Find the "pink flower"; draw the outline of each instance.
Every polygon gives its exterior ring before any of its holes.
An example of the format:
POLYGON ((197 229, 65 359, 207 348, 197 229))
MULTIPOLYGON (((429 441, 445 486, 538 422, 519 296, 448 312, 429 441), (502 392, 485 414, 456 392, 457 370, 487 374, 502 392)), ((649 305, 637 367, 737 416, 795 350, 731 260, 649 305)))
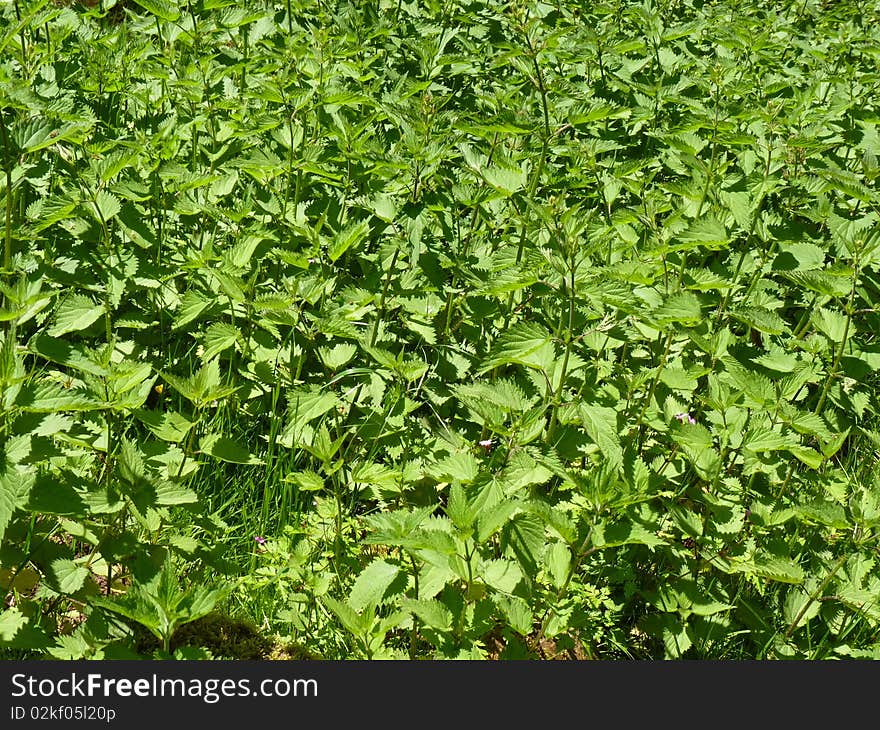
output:
POLYGON ((261 536, 256 536, 255 535, 254 540, 258 545, 262 546, 266 544, 267 543, 267 539, 265 537, 261 536))
POLYGON ((680 413, 673 416, 683 424, 688 423, 692 425, 696 425, 696 420, 691 416, 687 413, 680 413))

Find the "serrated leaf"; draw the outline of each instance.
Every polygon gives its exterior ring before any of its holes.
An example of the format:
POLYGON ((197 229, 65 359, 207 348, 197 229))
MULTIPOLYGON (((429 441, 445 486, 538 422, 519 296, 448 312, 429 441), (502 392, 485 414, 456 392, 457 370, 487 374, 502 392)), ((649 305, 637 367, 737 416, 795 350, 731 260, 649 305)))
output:
POLYGON ((568 577, 571 561, 571 552, 568 546, 561 542, 554 542, 550 546, 547 552, 545 562, 554 586, 558 589, 564 585, 568 577))
POLYGON ((757 555, 749 568, 749 572, 779 582, 797 584, 802 583, 805 577, 804 572, 797 564, 789 560, 769 555, 757 555))
POLYGON ((519 364, 531 368, 547 370, 555 357, 555 351, 549 333, 542 327, 534 323, 518 323, 501 335, 477 373, 482 374, 496 367, 509 364, 519 364))
POLYGON ((89 297, 79 294, 72 294, 64 299, 56 312, 54 325, 48 331, 49 335, 56 338, 68 333, 85 329, 98 320, 104 313, 104 308, 96 305, 89 297))
POLYGON ((193 290, 188 290, 182 297, 173 325, 173 329, 178 329, 183 327, 190 322, 195 319, 210 305, 210 301, 206 299, 193 290))
MULTIPOLYGON (((716 218, 709 216, 695 221, 682 233, 677 236, 678 240, 687 248, 702 246, 712 249, 722 248, 728 244, 729 240, 727 231, 723 224, 716 218)), ((677 249, 683 246, 676 246, 677 249)))
POLYGON ((582 403, 579 408, 579 412, 584 429, 592 441, 596 443, 609 466, 616 469, 621 467, 623 463, 623 454, 617 424, 617 412, 613 409, 607 407, 582 403))
POLYGON ((94 206, 96 215, 96 219, 100 224, 105 224, 115 217, 121 211, 121 205, 118 199, 112 193, 102 190, 95 195, 94 206))
POLYGON ((368 605, 379 605, 382 601, 386 591, 394 581, 399 572, 399 568, 380 559, 376 559, 359 574, 354 583, 348 602, 353 609, 360 612, 368 605))
POLYGON ((15 511, 25 505, 27 500, 33 479, 33 475, 18 472, 8 467, 0 471, 0 546, 2 544, 6 529, 15 511))
POLYGON ((135 417, 147 426, 153 434, 161 440, 173 443, 180 443, 190 431, 194 424, 176 411, 169 411, 163 412, 138 408, 134 412, 135 417))
POLYGON ((71 388, 66 388, 50 382, 28 384, 22 387, 16 398, 15 404, 24 411, 31 412, 82 411, 98 410, 104 407, 102 403, 95 400, 89 395, 77 389, 71 388))
POLYGON ((426 470, 426 474, 440 481, 470 483, 477 477, 479 470, 479 463, 474 455, 469 452, 462 451, 451 454, 430 465, 426 470))
POLYGON ((234 346, 241 338, 241 334, 239 330, 231 324, 225 323, 214 323, 208 327, 203 340, 204 348, 203 357, 207 360, 209 360, 230 347, 234 346))
POLYGON ((291 473, 285 476, 285 481, 289 481, 294 483, 298 486, 300 490, 308 492, 313 491, 319 491, 324 488, 325 484, 323 478, 315 472, 310 470, 306 470, 291 473))
POLYGON ((702 320, 702 313, 700 301, 695 295, 689 292, 680 292, 670 296, 658 307, 650 312, 649 319, 660 327, 665 327, 671 324, 681 324, 687 326, 693 326, 699 324, 702 320))
POLYGON ((366 630, 365 620, 352 608, 348 605, 326 595, 321 597, 321 601, 332 611, 346 630, 356 636, 361 636, 366 630))
POLYGON ((521 169, 512 167, 500 167, 496 166, 488 168, 482 170, 482 175, 489 184, 509 196, 523 188, 526 181, 526 175, 521 169))
POLYGON ((457 482, 450 487, 446 508, 446 514, 452 522, 461 531, 470 530, 476 517, 476 511, 473 506, 469 501, 463 487, 457 482))
POLYGON ((166 481, 158 481, 151 485, 152 495, 152 504, 161 506, 184 505, 198 504, 198 495, 192 490, 180 484, 166 481))
POLYGON ((478 517, 476 538, 479 543, 483 543, 504 526, 507 522, 520 508, 519 502, 515 500, 505 500, 486 511, 481 513, 478 517))
POLYGON ((818 469, 822 466, 824 459, 822 455, 813 449, 805 446, 793 445, 788 445, 786 449, 805 465, 813 469, 818 469))
POLYGON ((263 460, 250 452, 244 446, 230 438, 219 434, 207 434, 200 440, 200 451, 222 461, 230 463, 255 465, 264 464, 263 460))
POLYGON ((631 544, 642 544, 651 547, 665 544, 664 540, 635 522, 625 519, 610 525, 600 524, 595 526, 593 531, 592 540, 594 546, 603 548, 616 547, 631 544))
POLYGON ((500 592, 509 594, 513 592, 518 583, 522 580, 523 574, 518 564, 514 561, 501 559, 487 561, 482 567, 481 576, 482 580, 489 586, 500 592))
POLYGON ((161 19, 166 21, 173 22, 178 20, 180 16, 180 12, 176 0, 135 0, 136 3, 144 9, 161 19))
POLYGON ((773 262, 773 269, 786 272, 815 270, 823 267, 826 253, 825 249, 815 244, 804 241, 792 242, 780 242, 779 247, 780 251, 773 262))
POLYGON ((12 642, 21 629, 26 626, 28 620, 16 606, 5 610, 0 615, 0 642, 7 643, 12 642))
POLYGON ((510 627, 522 636, 528 636, 534 629, 534 615, 527 602, 518 596, 510 596, 500 595, 495 597, 495 601, 503 613, 510 627))
POLYGON ((358 244, 366 238, 370 229, 368 221, 360 221, 349 226, 342 230, 335 236, 332 244, 328 250, 328 257, 331 262, 335 262, 350 248, 358 244))
POLYGON ((740 307, 730 312, 731 316, 735 319, 752 328, 771 335, 778 335, 782 334, 788 330, 788 326, 782 318, 774 312, 768 309, 760 307, 740 307))
POLYGON ((42 333, 31 339, 28 343, 28 349, 49 361, 66 366, 78 371, 100 376, 106 376, 108 372, 107 368, 99 364, 89 357, 84 349, 76 345, 42 333))
POLYGON ((766 427, 757 427, 759 428, 750 429, 743 439, 743 446, 748 449, 754 452, 759 453, 784 449, 788 445, 792 445, 791 439, 778 432, 766 427))
POLYGON ((804 288, 825 296, 836 298, 844 297, 849 294, 852 286, 852 277, 835 276, 822 271, 791 271, 783 273, 784 278, 804 288))
POLYGON ((410 612, 427 627, 437 631, 446 632, 451 631, 453 619, 451 612, 440 601, 433 599, 425 599, 417 600, 406 597, 401 600, 401 608, 410 612))
POLYGON ((57 583, 61 593, 71 594, 76 592, 82 588, 89 573, 88 569, 82 566, 76 564, 73 560, 65 559, 57 559, 51 563, 52 573, 57 583))

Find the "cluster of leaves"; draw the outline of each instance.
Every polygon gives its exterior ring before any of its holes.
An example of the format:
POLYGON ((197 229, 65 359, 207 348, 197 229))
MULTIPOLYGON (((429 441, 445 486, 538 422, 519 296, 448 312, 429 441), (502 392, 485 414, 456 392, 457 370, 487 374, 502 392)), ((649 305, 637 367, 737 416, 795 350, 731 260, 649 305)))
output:
POLYGON ((222 606, 328 657, 738 657, 880 656, 880 488, 877 371, 880 360, 878 190, 880 12, 864 3, 669 0, 574 2, 162 0, 73 4, 17 0, 0 7, 0 134, 3 249, 0 385, 0 646, 62 658, 131 656, 136 624, 152 632, 168 656, 175 629, 222 606))

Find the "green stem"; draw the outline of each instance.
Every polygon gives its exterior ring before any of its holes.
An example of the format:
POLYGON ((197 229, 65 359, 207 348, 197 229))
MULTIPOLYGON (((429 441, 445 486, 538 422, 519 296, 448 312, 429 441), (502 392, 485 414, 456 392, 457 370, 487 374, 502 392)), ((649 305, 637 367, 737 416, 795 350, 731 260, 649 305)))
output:
POLYGON ((784 634, 784 638, 788 639, 810 607, 824 590, 843 565, 848 555, 844 554, 836 561, 831 570, 819 586, 815 589, 789 626, 784 634))
MULTIPOLYGON (((418 635, 418 620, 413 615, 413 623, 411 631, 409 654, 409 658, 412 660, 416 659, 416 654, 418 635)), ((418 601, 419 595, 419 576, 418 567, 414 557, 409 555, 413 571, 414 587, 414 599, 418 601)))
POLYGON ((820 398, 813 413, 819 414, 824 407, 831 384, 838 370, 840 361, 847 344, 850 330, 853 313, 853 304, 857 283, 859 279, 859 264, 857 260, 856 263, 851 290, 847 301, 846 312, 846 319, 844 331, 839 347, 835 354, 833 362, 828 374, 821 393, 820 398))
MULTIPOLYGON (((583 560, 593 553, 600 549, 600 546, 593 546, 588 549, 586 545, 590 542, 592 535, 592 526, 577 551, 575 563, 570 567, 562 586, 558 590, 556 594, 556 604, 564 598, 573 577, 577 572, 583 560)), ((549 606, 542 619, 541 626, 535 643, 539 645, 545 634, 550 622, 555 614, 555 609, 549 606)))
POLYGON ((650 387, 640 411, 634 430, 640 430, 645 413, 654 394, 661 375, 666 363, 671 347, 674 332, 670 331, 666 339, 663 353, 650 387))
POLYGON ((399 246, 394 252, 391 263, 387 272, 384 284, 378 307, 378 311, 371 335, 370 340, 370 347, 375 346, 378 334, 379 326, 384 317, 385 311, 385 303, 390 283, 395 270, 400 251, 399 246))
POLYGON ((554 401, 551 418, 547 433, 548 440, 552 438, 558 421, 558 411, 561 404, 560 396, 564 387, 570 357, 573 338, 572 334, 575 303, 576 255, 573 250, 570 273, 568 318, 565 342, 565 350, 557 387, 554 394, 554 401))
POLYGON ((9 143, 4 111, 0 108, 0 138, 4 151, 4 164, 6 181, 5 204, 5 222, 4 239, 3 270, 6 275, 11 271, 12 252, 12 239, 11 234, 13 199, 12 186, 12 164, 10 158, 9 143))

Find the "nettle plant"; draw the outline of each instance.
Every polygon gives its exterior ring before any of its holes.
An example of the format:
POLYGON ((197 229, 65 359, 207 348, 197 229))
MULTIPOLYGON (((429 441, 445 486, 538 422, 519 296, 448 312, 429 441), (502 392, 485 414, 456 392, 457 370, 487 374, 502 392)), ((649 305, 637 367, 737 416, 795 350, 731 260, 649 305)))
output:
POLYGON ((877 12, 856 2, 578 3, 350 2, 104 1, 94 6, 19 0, 0 9, 0 123, 3 253, 0 367, 0 644, 11 657, 215 656, 206 646, 183 646, 179 628, 217 613, 245 617, 267 635, 327 658, 667 658, 877 657, 880 626, 878 403, 879 262, 877 12))

